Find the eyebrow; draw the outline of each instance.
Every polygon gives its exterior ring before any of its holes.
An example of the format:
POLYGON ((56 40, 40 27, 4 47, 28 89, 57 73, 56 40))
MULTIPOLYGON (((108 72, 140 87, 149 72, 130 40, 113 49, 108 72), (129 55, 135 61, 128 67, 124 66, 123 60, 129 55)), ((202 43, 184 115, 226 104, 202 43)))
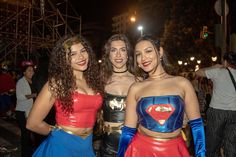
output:
POLYGON ((80 51, 80 52, 84 50, 86 50, 86 48, 82 48, 80 51))
MULTIPOLYGON (((78 51, 76 50, 72 51, 70 51, 69 54, 74 53, 76 53, 78 51)), ((87 49, 83 48, 78 52, 80 52, 84 50, 85 50, 87 49)))
MULTIPOLYGON (((119 49, 127 48, 125 46, 120 48, 119 49)), ((116 47, 112 47, 110 48, 117 49, 116 47)))
POLYGON ((148 47, 143 50, 151 49, 149 48, 154 49, 152 47, 148 47))

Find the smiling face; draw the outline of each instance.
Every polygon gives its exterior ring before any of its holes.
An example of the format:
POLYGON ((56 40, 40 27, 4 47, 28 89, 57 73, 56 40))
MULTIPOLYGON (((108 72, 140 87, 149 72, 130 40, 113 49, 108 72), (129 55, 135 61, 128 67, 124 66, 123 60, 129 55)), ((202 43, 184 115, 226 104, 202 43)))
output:
POLYGON ((28 66, 23 73, 26 78, 30 80, 30 78, 31 80, 34 74, 34 70, 32 66, 28 66))
POLYGON ((85 71, 88 67, 88 63, 89 57, 88 53, 84 46, 80 43, 78 43, 73 45, 72 45, 68 54, 67 55, 71 57, 71 66, 73 70, 77 71, 81 71, 81 72, 85 71))
POLYGON ((138 42, 135 47, 135 51, 136 59, 138 66, 146 72, 151 73, 149 72, 155 71, 157 67, 160 63, 160 58, 162 55, 162 51, 158 52, 157 51, 157 50, 151 42, 147 40, 143 40, 139 42, 138 42))
POLYGON ((112 41, 111 44, 110 53, 109 58, 112 64, 114 72, 115 71, 123 71, 127 69, 126 65, 128 58, 127 50, 125 42, 120 40, 116 40, 118 41, 112 41))

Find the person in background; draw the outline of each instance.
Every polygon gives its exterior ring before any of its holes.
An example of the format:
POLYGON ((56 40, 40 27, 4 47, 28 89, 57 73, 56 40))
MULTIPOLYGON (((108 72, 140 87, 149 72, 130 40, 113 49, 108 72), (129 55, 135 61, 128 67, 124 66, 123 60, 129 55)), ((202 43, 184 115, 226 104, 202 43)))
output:
POLYGON ((9 72, 8 66, 6 64, 2 64, 0 71, 0 116, 6 116, 11 117, 15 108, 15 104, 13 100, 13 97, 15 97, 15 92, 16 84, 12 76, 9 72))
POLYGON ((102 110, 103 112, 103 118, 104 122, 103 127, 104 134, 103 134, 101 150, 101 157, 116 157, 117 155, 119 140, 121 132, 121 128, 124 122, 125 106, 125 101, 130 85, 135 82, 135 78, 133 74, 132 75, 133 69, 133 52, 130 44, 128 39, 125 35, 121 34, 115 34, 110 37, 106 43, 104 47, 104 54, 102 59, 101 68, 101 74, 102 80, 105 85, 105 94, 103 106, 102 110))
POLYGON ((103 85, 100 80, 98 63, 95 59, 95 56, 90 45, 84 37, 76 35, 64 35, 56 44, 51 53, 49 64, 48 82, 44 86, 36 99, 27 121, 27 128, 39 134, 46 135, 49 136, 45 139, 34 153, 32 157, 66 157, 64 156, 73 157, 95 157, 92 146, 93 129, 96 119, 97 112, 100 108, 102 104, 103 85), (55 106, 56 118, 56 126, 50 125, 43 120, 46 117, 53 105, 55 106))
MULTIPOLYGON (((39 59, 35 73, 32 79, 32 83, 33 91, 36 93, 40 93, 41 90, 45 83, 47 82, 48 78, 48 67, 49 61, 48 56, 44 56, 40 58, 39 59)), ((49 124, 51 125, 55 125, 55 110, 53 106, 52 108, 44 120, 49 124)), ((33 133, 33 140, 34 148, 37 148, 41 143, 47 136, 40 135, 36 133, 33 133)))
POLYGON ((236 78, 236 53, 231 51, 225 53, 223 57, 223 64, 217 64, 213 66, 205 68, 200 69, 196 71, 196 75, 209 78, 213 83, 213 91, 209 109, 207 111, 206 139, 206 143, 207 157, 219 157, 220 148, 222 147, 224 151, 224 155, 227 157, 235 157, 236 155, 236 95, 236 86, 235 82, 236 78))
POLYGON ((138 40, 135 46, 135 62, 136 76, 144 77, 142 82, 136 82, 130 87, 126 101, 126 106, 125 121, 120 140, 118 153, 118 157, 155 157, 153 156, 164 157, 170 156, 177 157, 190 157, 190 156, 185 143, 181 135, 181 131, 183 124, 184 112, 186 112, 192 132, 195 146, 195 157, 205 157, 205 139, 203 123, 200 114, 198 101, 193 87, 189 80, 188 80, 183 77, 170 75, 169 73, 166 55, 159 41, 151 36, 144 35, 138 40))
POLYGON ((27 65, 23 65, 22 70, 23 74, 22 78, 19 79, 16 85, 16 97, 17 101, 16 104, 15 113, 16 119, 21 131, 21 149, 22 157, 31 157, 33 152, 32 142, 31 137, 31 132, 27 129, 26 128, 26 121, 29 113, 32 107, 33 103, 33 99, 36 98, 37 94, 36 93, 32 93, 32 78, 34 74, 34 69, 32 64, 25 64, 27 65))

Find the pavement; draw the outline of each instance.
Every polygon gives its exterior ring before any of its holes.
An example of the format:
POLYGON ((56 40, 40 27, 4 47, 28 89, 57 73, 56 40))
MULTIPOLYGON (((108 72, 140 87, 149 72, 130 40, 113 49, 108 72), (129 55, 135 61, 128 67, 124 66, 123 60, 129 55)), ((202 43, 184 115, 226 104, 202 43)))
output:
MULTIPOLYGON (((21 157, 20 139, 20 130, 15 119, 13 118, 0 117, 0 157, 21 157)), ((96 151, 96 148, 95 150, 96 155, 97 157, 101 156, 96 151)), ((191 157, 193 157, 192 155, 191 157)))
POLYGON ((19 157, 21 156, 20 139, 20 131, 19 127, 18 127, 15 119, 13 118, 4 117, 0 117, 0 157, 19 157))

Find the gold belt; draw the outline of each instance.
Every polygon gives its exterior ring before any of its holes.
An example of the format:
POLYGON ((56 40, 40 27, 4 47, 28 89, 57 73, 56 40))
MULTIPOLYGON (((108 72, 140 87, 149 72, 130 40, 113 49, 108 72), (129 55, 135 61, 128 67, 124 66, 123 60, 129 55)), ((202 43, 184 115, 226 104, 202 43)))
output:
POLYGON ((140 129, 138 129, 139 133, 145 136, 147 136, 155 140, 161 140, 165 141, 177 138, 181 136, 181 133, 176 136, 170 137, 157 137, 149 135, 142 130, 140 129))
POLYGON ((94 130, 89 130, 85 132, 81 133, 74 132, 63 128, 60 126, 56 126, 58 125, 54 126, 53 127, 53 131, 55 128, 55 130, 59 129, 57 130, 62 130, 67 133, 73 135, 79 136, 83 138, 85 138, 90 135, 93 131, 94 130))
POLYGON ((123 124, 119 126, 115 126, 105 125, 103 127, 103 131, 109 134, 113 132, 117 132, 121 133, 121 129, 123 125, 123 124))

